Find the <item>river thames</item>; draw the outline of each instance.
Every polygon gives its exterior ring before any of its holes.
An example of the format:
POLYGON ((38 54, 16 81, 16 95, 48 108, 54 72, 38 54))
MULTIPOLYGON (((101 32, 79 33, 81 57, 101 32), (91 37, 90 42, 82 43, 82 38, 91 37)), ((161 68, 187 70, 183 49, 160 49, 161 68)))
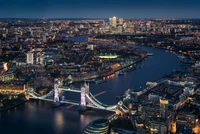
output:
MULTIPOLYGON (((77 107, 60 106, 62 107, 52 108, 51 103, 42 101, 30 101, 11 109, 0 113, 0 129, 3 134, 14 134, 12 133, 22 134, 81 134, 88 123, 95 119, 105 117, 109 117, 113 112, 108 112, 97 110, 88 111, 82 114, 78 114, 77 107)), ((184 71, 185 67, 180 65, 177 56, 164 50, 158 49, 142 46, 133 46, 147 51, 152 52, 154 55, 147 58, 141 62, 137 64, 137 69, 127 73, 126 75, 120 76, 116 75, 112 78, 106 80, 106 82, 99 84, 90 84, 90 93, 95 94, 105 91, 102 95, 98 96, 97 99, 105 104, 112 105, 117 103, 116 96, 124 93, 128 89, 138 89, 145 86, 147 81, 156 81, 162 78, 165 74, 169 74, 174 70, 180 70, 184 71), (138 67, 141 66, 141 68, 138 67)), ((76 93, 65 93, 65 96, 67 99, 80 100, 80 94, 76 93)), ((76 41, 86 41, 86 36, 77 36, 79 37, 70 38, 76 41)), ((80 87, 80 85, 76 83, 75 87, 80 87)))

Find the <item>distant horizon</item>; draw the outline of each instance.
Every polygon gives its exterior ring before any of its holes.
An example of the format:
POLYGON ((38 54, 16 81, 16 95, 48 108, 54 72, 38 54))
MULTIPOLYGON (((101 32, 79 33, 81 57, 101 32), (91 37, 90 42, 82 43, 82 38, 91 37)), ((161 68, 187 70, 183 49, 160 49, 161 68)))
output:
POLYGON ((200 18, 200 1, 196 0, 2 0, 0 6, 0 17, 3 18, 62 18, 107 18, 111 17, 115 15, 119 18, 178 18, 200 18))
MULTIPOLYGON (((84 19, 82 20, 86 19, 89 20, 87 19, 97 20, 101 19, 105 20, 109 20, 107 19, 114 17, 112 16, 113 17, 105 18, 94 18, 90 17, 92 18, 88 17, 90 18, 86 17, 59 17, 61 18, 57 17, 59 18, 54 17, 50 18, 52 17, 47 18, 33 17, 0 17, 0 19, 45 19, 43 20, 48 19, 46 20, 50 19, 54 19, 57 20, 55 19, 59 20, 60 19, 64 20, 79 19, 77 20, 84 19)), ((179 17, 175 18, 174 17, 170 18, 147 18, 149 17, 145 18, 127 18, 119 17, 115 16, 118 20, 120 18, 127 19, 131 19, 136 20, 136 19, 140 20, 144 19, 142 20, 151 19, 159 19, 157 20, 161 19, 159 20, 163 19, 168 20, 174 20, 172 19, 178 20, 182 20, 180 19, 184 20, 191 19, 195 20, 198 19, 196 20, 200 19, 200 17, 198 18, 199 17, 194 18, 196 17, 190 18, 177 18, 179 17)))

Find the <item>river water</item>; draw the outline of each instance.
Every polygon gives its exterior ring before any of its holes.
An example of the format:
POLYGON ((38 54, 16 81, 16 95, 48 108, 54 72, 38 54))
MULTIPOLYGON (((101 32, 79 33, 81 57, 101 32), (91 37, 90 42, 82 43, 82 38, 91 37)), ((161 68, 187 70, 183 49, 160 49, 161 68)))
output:
MULTIPOLYGON (((55 108, 52 108, 50 102, 38 101, 30 101, 11 109, 0 113, 0 134, 15 134, 13 133, 22 134, 81 134, 86 125, 93 120, 99 118, 109 117, 113 113, 97 110, 93 110, 85 112, 86 113, 79 114, 76 106, 71 108, 67 106, 63 106, 55 108)), ((137 66, 142 68, 137 68, 136 70, 129 72, 125 75, 121 76, 117 76, 117 75, 103 83, 99 84, 90 84, 90 93, 95 94, 105 91, 107 92, 97 97, 100 101, 106 104, 112 105, 117 103, 116 96, 121 94, 125 92, 129 88, 133 89, 137 89, 141 87, 144 87, 147 81, 151 81, 153 82, 161 79, 164 74, 168 74, 175 70, 185 70, 185 66, 180 66, 177 56, 164 50, 158 49, 142 46, 133 46, 154 53, 154 55, 147 58, 141 62, 137 66)), ((80 94, 76 93, 65 93, 66 99, 80 100, 80 94)), ((69 38, 75 41, 86 41, 86 36, 79 36, 72 38, 69 38)), ((79 84, 74 86, 80 87, 79 84)))

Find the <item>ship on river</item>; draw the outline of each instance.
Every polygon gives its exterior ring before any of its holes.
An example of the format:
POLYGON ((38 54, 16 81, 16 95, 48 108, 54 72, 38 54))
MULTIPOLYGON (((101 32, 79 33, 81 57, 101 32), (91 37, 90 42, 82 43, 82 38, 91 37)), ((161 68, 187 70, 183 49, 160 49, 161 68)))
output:
POLYGON ((153 53, 151 52, 147 52, 146 55, 149 56, 153 56, 153 53))

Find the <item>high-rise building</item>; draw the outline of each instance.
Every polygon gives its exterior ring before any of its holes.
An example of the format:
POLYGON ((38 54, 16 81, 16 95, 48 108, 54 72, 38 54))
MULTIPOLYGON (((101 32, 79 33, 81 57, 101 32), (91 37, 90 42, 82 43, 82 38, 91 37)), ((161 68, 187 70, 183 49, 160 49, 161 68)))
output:
POLYGON ((34 56, 33 58, 34 55, 32 54, 34 53, 29 51, 27 54, 27 64, 33 64, 34 62, 34 56))
POLYGON ((112 26, 112 18, 109 18, 109 25, 112 26))
POLYGON ((124 20, 122 19, 124 18, 119 18, 119 24, 122 25, 124 20))
POLYGON ((109 25, 115 28, 116 28, 117 24, 117 18, 114 16, 113 18, 109 18, 109 25))
POLYGON ((160 101, 160 116, 164 119, 166 120, 167 119, 168 111, 168 100, 164 99, 161 98, 160 101))
POLYGON ((117 25, 117 18, 114 16, 112 19, 112 25, 115 29, 117 25))

